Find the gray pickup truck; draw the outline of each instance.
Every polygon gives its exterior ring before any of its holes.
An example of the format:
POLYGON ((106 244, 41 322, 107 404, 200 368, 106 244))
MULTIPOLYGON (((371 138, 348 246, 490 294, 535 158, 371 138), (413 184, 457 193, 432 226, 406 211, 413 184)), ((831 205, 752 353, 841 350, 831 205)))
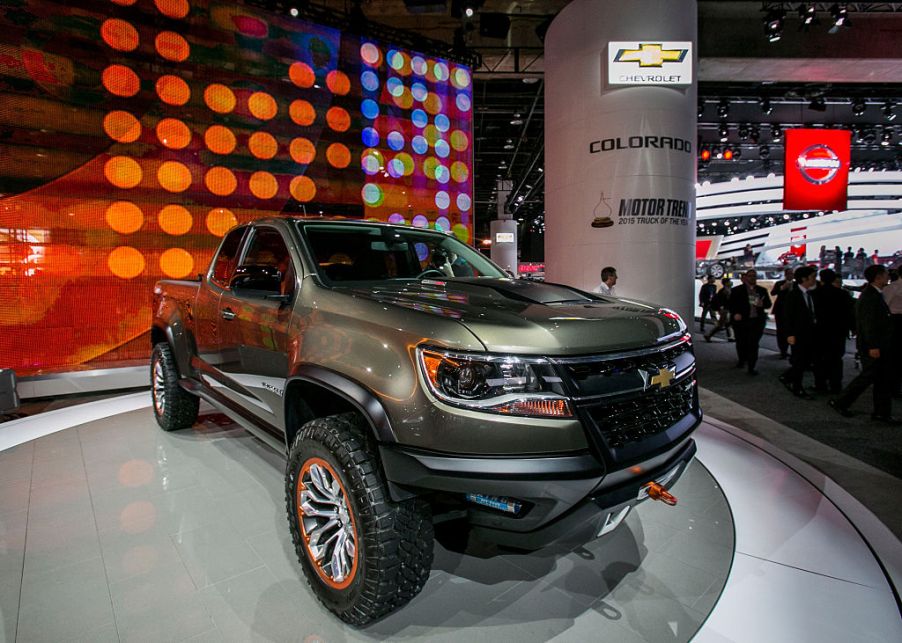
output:
POLYGON ((201 397, 287 456, 285 483, 288 523, 306 578, 321 601, 344 621, 361 626, 404 605, 421 590, 428 577, 433 555, 434 522, 452 517, 465 522, 471 535, 521 549, 537 549, 581 525, 600 537, 620 524, 633 505, 649 497, 672 504, 677 501, 667 491, 695 454, 691 433, 701 420, 690 336, 678 314, 656 306, 593 295, 564 286, 513 279, 474 249, 442 232, 368 222, 277 218, 240 226, 226 234, 208 271, 196 281, 160 281, 154 289, 151 376, 154 413, 165 431, 190 427, 195 422, 201 397))

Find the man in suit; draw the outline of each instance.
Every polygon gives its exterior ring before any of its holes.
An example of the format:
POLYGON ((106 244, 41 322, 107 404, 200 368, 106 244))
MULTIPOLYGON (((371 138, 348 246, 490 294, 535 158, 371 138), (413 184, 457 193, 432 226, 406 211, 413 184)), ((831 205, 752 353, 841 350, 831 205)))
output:
POLYGON ((790 368, 779 379, 796 396, 805 399, 814 399, 803 388, 804 373, 812 366, 815 354, 815 327, 816 321, 814 301, 812 296, 816 286, 816 269, 811 266, 802 266, 794 272, 794 287, 785 295, 784 312, 784 326, 787 337, 787 342, 791 348, 790 368))
MULTIPOLYGON (((902 279, 896 269, 889 269, 890 284, 883 289, 884 298, 890 310, 893 325, 894 341, 894 352, 893 363, 902 365, 902 279)), ((902 392, 902 374, 897 372, 894 379, 893 395, 898 398, 902 392)))
POLYGON ((771 300, 766 290, 762 287, 757 285, 757 272, 753 268, 742 274, 742 284, 732 291, 729 302, 729 308, 736 336, 736 344, 738 360, 737 368, 747 367, 749 375, 757 375, 756 365, 758 356, 759 344, 766 323, 767 315, 766 311, 771 305, 771 300))
POLYGON ((819 272, 821 284, 813 293, 817 323, 815 329, 816 341, 816 352, 814 366, 816 390, 825 391, 829 388, 831 393, 840 393, 843 373, 843 358, 849 333, 854 329, 854 300, 849 292, 842 288, 835 271, 827 268, 819 272))
POLYGON ((891 354, 893 344, 891 315, 882 293, 883 288, 889 283, 888 270, 882 264, 866 267, 865 276, 867 283, 858 301, 856 310, 858 338, 857 346, 862 366, 862 372, 847 385, 838 398, 829 402, 830 406, 845 417, 851 416, 850 406, 873 383, 873 396, 874 410, 871 416, 873 420, 896 426, 901 425, 902 421, 891 416, 893 369, 891 354))
POLYGON ((789 348, 786 338, 785 316, 784 312, 786 295, 792 290, 794 281, 794 268, 786 268, 784 271, 784 279, 777 281, 774 285, 770 293, 775 299, 772 312, 775 318, 777 343, 780 351, 780 359, 788 358, 789 348))

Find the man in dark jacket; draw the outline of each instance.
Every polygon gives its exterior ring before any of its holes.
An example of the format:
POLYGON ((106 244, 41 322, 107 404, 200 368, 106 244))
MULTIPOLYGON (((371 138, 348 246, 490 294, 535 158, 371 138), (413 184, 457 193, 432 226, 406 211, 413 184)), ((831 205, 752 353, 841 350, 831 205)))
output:
POLYGON ((774 285, 771 291, 771 296, 775 298, 772 312, 774 316, 776 327, 776 337, 781 359, 788 358, 789 347, 786 340, 785 313, 784 314, 786 296, 792 290, 794 281, 794 268, 786 268, 784 271, 784 279, 777 281, 774 285))
POLYGON ((766 310, 771 306, 771 300, 766 290, 762 287, 757 285, 757 272, 753 268, 742 274, 742 284, 732 291, 729 302, 729 308, 736 337, 736 344, 738 360, 737 368, 747 367, 749 375, 757 375, 756 365, 758 356, 759 343, 765 327, 767 316, 766 310))
POLYGON ((717 289, 714 276, 708 275, 706 283, 701 286, 699 293, 699 304, 702 308, 700 326, 700 332, 704 333, 706 317, 710 315, 712 322, 717 324, 717 316, 714 304, 717 289))
POLYGON ((813 293, 817 323, 815 328, 816 340, 816 352, 814 365, 816 390, 826 391, 828 387, 831 393, 840 393, 843 373, 843 358, 849 333, 854 329, 854 300, 849 292, 842 288, 834 270, 824 269, 819 272, 821 284, 813 293))
POLYGON ((856 309, 858 341, 857 346, 862 366, 862 372, 847 385, 838 398, 828 404, 845 417, 852 415, 849 408, 867 387, 873 384, 874 411, 871 416, 873 420, 898 426, 902 421, 892 417, 891 408, 893 366, 890 352, 893 344, 891 314, 881 291, 888 282, 888 271, 884 265, 873 265, 864 270, 867 284, 858 301, 856 309))
POLYGON ((791 367, 779 378, 793 394, 804 399, 813 399, 803 388, 804 372, 813 366, 815 352, 815 327, 816 321, 814 301, 812 296, 816 286, 816 269, 811 266, 802 266, 794 272, 795 285, 785 296, 784 322, 787 342, 791 347, 791 367))
POLYGON ((710 342, 713 335, 717 333, 719 330, 724 329, 728 342, 734 341, 734 335, 729 308, 729 301, 732 290, 732 280, 728 278, 721 279, 722 288, 716 294, 712 305, 717 312, 718 317, 716 325, 704 335, 706 341, 710 342))

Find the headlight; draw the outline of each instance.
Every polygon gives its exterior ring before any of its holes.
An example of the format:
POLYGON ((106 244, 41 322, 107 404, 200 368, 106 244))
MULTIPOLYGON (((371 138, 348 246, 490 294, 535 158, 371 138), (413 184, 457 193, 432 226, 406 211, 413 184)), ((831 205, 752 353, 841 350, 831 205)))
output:
POLYGON ((541 358, 529 358, 446 352, 442 350, 421 347, 417 349, 420 366, 431 391, 438 399, 456 406, 487 412, 525 416, 552 417, 573 417, 568 400, 564 395, 560 379, 548 361, 541 358))

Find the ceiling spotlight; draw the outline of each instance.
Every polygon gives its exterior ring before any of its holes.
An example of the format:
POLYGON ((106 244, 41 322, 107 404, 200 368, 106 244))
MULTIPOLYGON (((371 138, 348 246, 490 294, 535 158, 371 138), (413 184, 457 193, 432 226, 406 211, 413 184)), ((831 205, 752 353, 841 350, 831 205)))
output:
POLYGON ((726 142, 729 137, 729 128, 727 124, 723 123, 718 127, 718 134, 720 142, 726 142))
POLYGON ((705 109, 705 105, 704 101, 699 101, 697 107, 697 116, 698 118, 702 118, 704 114, 705 109))
POLYGON ((848 18, 847 6, 845 4, 841 5, 834 3, 829 9, 833 22, 833 26, 828 31, 828 33, 835 33, 843 26, 850 27, 851 23, 848 18))
POLYGON ((734 156, 734 152, 731 147, 730 149, 729 147, 724 150, 723 155, 723 159, 728 161, 733 160, 734 156))
POLYGON ((289 10, 290 15, 293 17, 298 17, 299 13, 299 10, 295 7, 291 7, 289 10))
POLYGON ((887 121, 893 121, 896 117, 894 110, 895 104, 891 101, 887 101, 884 105, 882 112, 887 121))
POLYGON ((782 9, 772 9, 767 14, 764 20, 764 28, 765 34, 769 42, 775 42, 780 40, 782 36, 785 13, 782 9))
POLYGON ((762 113, 766 115, 770 115, 773 111, 773 107, 771 104, 770 98, 766 97, 762 97, 759 101, 760 106, 762 113))
POLYGON ((749 141, 753 143, 758 143, 760 135, 760 128, 756 125, 752 125, 749 130, 749 141))
POLYGON ((772 142, 779 143, 782 139, 782 130, 779 125, 771 125, 771 138, 772 142))
POLYGON ((798 7, 798 13, 803 25, 810 25, 814 22, 816 15, 815 7, 813 3, 801 3, 798 7))
POLYGON ((859 117, 863 115, 866 110, 866 102, 862 99, 855 99, 852 103, 852 112, 854 116, 859 117))
POLYGON ((727 118, 729 111, 729 101, 726 99, 722 99, 718 105, 717 110, 717 114, 718 118, 723 119, 727 118))
POLYGON ((511 125, 522 125, 523 121, 521 117, 521 114, 517 113, 515 113, 513 118, 510 122, 511 125))
POLYGON ((740 147, 736 147, 733 151, 733 159, 735 160, 739 160, 742 156, 742 151, 740 147))
POLYGON ((881 146, 887 147, 891 144, 893 136, 892 130, 888 129, 883 132, 881 139, 881 143, 880 141, 881 146))
POLYGON ((712 151, 712 156, 716 159, 723 159, 723 152, 721 148, 719 147, 715 147, 712 151))
POLYGON ((809 109, 820 112, 826 112, 826 103, 824 97, 815 97, 811 99, 809 105, 809 109))
POLYGON ((763 144, 759 146, 759 157, 762 159, 768 159, 770 156, 770 149, 767 144, 763 144))
POLYGON ((750 130, 748 124, 740 124, 738 130, 738 134, 739 140, 744 142, 748 140, 750 135, 750 130))
POLYGON ((474 14, 475 12, 473 8, 468 6, 467 8, 466 6, 464 13, 467 18, 471 18, 474 14))

